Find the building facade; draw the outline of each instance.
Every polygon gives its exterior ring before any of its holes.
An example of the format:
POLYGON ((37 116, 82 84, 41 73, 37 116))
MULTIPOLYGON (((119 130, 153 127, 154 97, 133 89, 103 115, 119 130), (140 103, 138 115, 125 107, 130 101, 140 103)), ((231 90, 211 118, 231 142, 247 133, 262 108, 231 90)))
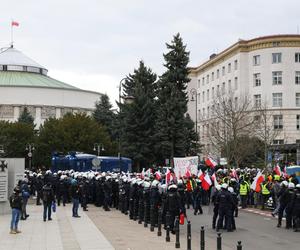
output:
POLYGON ((91 115, 95 107, 95 102, 100 99, 101 93, 83 90, 47 76, 48 70, 31 59, 15 48, 11 47, 0 50, 0 120, 5 120, 14 122, 18 120, 20 114, 26 105, 33 118, 37 128, 47 119, 51 117, 58 118, 69 112, 74 113, 80 112, 91 115))
POLYGON ((231 92, 234 102, 238 102, 244 96, 248 96, 251 100, 254 107, 265 106, 267 111, 272 115, 272 129, 278 131, 272 142, 273 145, 294 145, 296 148, 300 141, 300 35, 276 35, 272 36, 259 37, 251 40, 240 40, 225 50, 218 54, 213 54, 210 59, 199 66, 190 69, 190 76, 191 80, 188 86, 189 96, 193 93, 197 94, 197 103, 189 101, 188 106, 188 111, 195 122, 197 116, 197 130, 203 149, 204 155, 213 151, 209 138, 209 131, 210 118, 212 118, 212 106, 217 95, 225 95, 231 92))

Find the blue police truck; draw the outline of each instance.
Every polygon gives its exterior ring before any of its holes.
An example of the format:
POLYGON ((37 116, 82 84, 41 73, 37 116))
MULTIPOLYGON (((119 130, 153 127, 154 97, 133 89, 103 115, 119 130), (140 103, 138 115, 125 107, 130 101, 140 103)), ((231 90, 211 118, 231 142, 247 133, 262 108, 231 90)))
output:
POLYGON ((70 152, 69 154, 63 155, 56 153, 52 154, 51 165, 51 171, 54 172, 68 170, 72 170, 80 172, 86 172, 91 170, 104 172, 108 171, 113 172, 131 172, 132 168, 132 160, 128 158, 124 157, 99 156, 77 152, 70 152), (98 159, 100 160, 93 160, 98 159))

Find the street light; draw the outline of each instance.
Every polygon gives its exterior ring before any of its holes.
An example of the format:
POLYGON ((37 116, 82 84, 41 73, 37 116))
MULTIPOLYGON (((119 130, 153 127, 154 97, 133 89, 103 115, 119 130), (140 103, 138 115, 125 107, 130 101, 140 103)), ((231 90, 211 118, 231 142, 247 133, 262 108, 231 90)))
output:
POLYGON ((96 151, 97 151, 97 156, 99 156, 102 150, 103 152, 105 150, 103 144, 101 143, 94 143, 94 147, 93 150, 96 151))
POLYGON ((28 152, 27 156, 28 154, 29 166, 29 170, 31 170, 32 160, 33 152, 35 149, 34 144, 32 143, 28 143, 26 147, 26 151, 28 151, 28 152))
POLYGON ((193 87, 190 91, 191 97, 191 101, 194 102, 195 100, 195 111, 196 109, 195 116, 195 124, 196 128, 197 140, 196 142, 198 142, 198 128, 197 119, 198 121, 197 116, 197 110, 198 112, 197 107, 198 100, 197 97, 197 90, 194 88, 193 87))

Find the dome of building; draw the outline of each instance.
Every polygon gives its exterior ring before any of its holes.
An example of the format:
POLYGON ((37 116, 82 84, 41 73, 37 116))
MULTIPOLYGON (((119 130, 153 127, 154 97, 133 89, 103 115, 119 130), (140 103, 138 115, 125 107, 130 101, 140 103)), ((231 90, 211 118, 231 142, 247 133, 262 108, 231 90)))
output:
POLYGON ((12 47, 0 49, 0 89, 1 93, 0 110, 0 120, 16 121, 25 106, 26 106, 35 120, 35 124, 39 126, 48 118, 52 117, 59 118, 70 111, 74 113, 79 112, 90 115, 95 107, 95 102, 100 98, 101 93, 81 89, 47 76, 48 69, 33 60, 18 50, 12 47))

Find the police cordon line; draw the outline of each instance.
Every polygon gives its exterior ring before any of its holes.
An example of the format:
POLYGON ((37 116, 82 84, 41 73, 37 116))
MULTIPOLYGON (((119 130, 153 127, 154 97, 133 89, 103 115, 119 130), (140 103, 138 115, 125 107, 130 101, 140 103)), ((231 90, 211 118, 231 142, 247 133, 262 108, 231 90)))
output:
POLYGON ((72 203, 72 214, 73 218, 79 218, 78 210, 80 203, 83 210, 87 210, 89 204, 93 204, 98 207, 102 207, 106 211, 110 211, 110 208, 115 208, 128 215, 130 219, 137 220, 146 227, 149 223, 151 228, 158 227, 161 223, 166 231, 176 235, 176 223, 182 224, 187 216, 186 209, 194 208, 194 216, 203 214, 202 205, 209 205, 213 207, 212 226, 217 232, 224 230, 231 232, 236 230, 235 219, 238 215, 239 204, 241 209, 251 206, 264 210, 271 207, 273 216, 279 215, 277 227, 281 227, 283 215, 286 217, 286 229, 293 228, 296 233, 300 228, 300 183, 294 174, 288 175, 283 172, 279 175, 274 171, 262 171, 256 168, 234 169, 221 168, 207 171, 199 169, 198 174, 191 174, 187 171, 184 175, 177 177, 170 167, 154 171, 149 169, 140 173, 127 173, 97 172, 93 171, 85 172, 76 172, 72 170, 60 171, 53 173, 49 170, 37 173, 29 171, 25 171, 24 177, 14 189, 14 193, 10 198, 12 210, 11 233, 16 234, 21 232, 18 228, 18 217, 25 221, 29 216, 26 211, 26 204, 31 195, 36 196, 36 205, 42 205, 41 200, 44 206, 43 221, 52 220, 51 213, 58 206, 72 203))

